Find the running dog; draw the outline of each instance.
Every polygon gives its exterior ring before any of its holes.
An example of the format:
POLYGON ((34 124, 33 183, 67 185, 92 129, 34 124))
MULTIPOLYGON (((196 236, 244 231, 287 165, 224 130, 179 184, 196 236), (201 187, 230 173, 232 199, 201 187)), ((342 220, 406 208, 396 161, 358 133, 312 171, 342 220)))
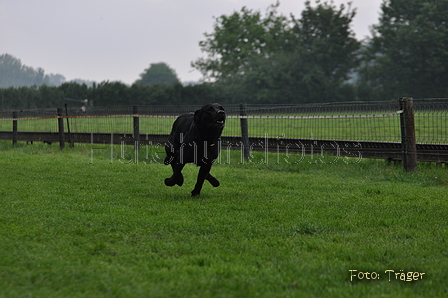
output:
POLYGON ((168 140, 165 144, 166 157, 164 161, 164 165, 171 165, 174 174, 169 178, 164 179, 165 185, 170 186, 178 185, 182 186, 184 181, 182 170, 186 163, 193 163, 200 167, 195 188, 191 191, 192 196, 199 196, 205 179, 209 181, 213 187, 217 187, 220 185, 219 181, 210 174, 210 170, 220 151, 220 137, 225 124, 226 116, 224 108, 218 103, 204 105, 201 109, 191 113, 182 115, 177 118, 174 123, 170 134, 168 140))

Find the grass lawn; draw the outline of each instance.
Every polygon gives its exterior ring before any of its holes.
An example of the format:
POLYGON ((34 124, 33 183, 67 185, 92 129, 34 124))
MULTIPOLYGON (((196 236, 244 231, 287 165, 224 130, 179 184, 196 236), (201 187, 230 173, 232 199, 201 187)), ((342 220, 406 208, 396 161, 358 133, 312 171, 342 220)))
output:
POLYGON ((122 152, 118 145, 113 152, 98 145, 78 145, 61 151, 58 146, 18 144, 14 149, 9 142, 0 142, 0 297, 380 297, 448 297, 448 169, 422 163, 417 173, 404 173, 401 165, 388 164, 383 161, 363 159, 359 162, 341 158, 337 161, 306 157, 298 164, 286 162, 283 155, 269 157, 269 164, 263 164, 263 154, 255 154, 252 162, 241 162, 239 152, 231 152, 230 158, 213 167, 212 172, 222 183, 218 189, 206 183, 199 198, 190 198, 198 169, 191 165, 184 168, 185 183, 183 187, 166 187, 162 180, 170 175, 170 168, 145 157, 161 153, 161 148, 142 148, 138 164, 131 147, 122 152))

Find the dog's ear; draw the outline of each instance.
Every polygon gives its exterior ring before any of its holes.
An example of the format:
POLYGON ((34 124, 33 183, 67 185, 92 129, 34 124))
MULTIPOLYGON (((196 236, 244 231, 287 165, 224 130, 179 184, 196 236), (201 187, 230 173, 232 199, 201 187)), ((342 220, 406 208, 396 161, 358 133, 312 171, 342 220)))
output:
POLYGON ((194 116, 194 123, 197 124, 201 121, 202 110, 200 109, 198 110, 196 110, 194 116))

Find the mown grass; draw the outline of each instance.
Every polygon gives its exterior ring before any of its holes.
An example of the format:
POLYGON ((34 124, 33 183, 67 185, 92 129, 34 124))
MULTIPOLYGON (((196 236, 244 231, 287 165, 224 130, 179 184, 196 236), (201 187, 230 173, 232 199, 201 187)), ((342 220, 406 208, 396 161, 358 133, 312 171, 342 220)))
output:
MULTIPOLYGON (((194 166, 185 167, 185 186, 169 188, 163 185, 163 178, 170 176, 170 169, 147 156, 146 148, 142 148, 137 162, 132 148, 115 148, 112 160, 108 149, 101 146, 80 145, 60 151, 57 147, 40 144, 11 146, 9 142, 0 142, 1 179, 0 184, 0 297, 379 297, 446 297, 448 293, 448 224, 447 199, 448 169, 422 163, 417 173, 405 173, 400 166, 375 160, 327 159, 306 157, 299 164, 287 163, 283 156, 270 156, 267 165, 262 154, 255 154, 251 162, 241 162, 240 152, 231 152, 230 160, 224 159, 211 170, 222 184, 218 189, 206 184, 199 199, 189 197, 198 169, 194 166), (421 280, 406 282, 393 277, 389 282, 386 270, 399 272, 417 271, 425 274, 421 280), (379 273, 378 280, 350 280, 350 270, 379 273)), ((160 148, 150 147, 149 156, 160 154, 160 148)))

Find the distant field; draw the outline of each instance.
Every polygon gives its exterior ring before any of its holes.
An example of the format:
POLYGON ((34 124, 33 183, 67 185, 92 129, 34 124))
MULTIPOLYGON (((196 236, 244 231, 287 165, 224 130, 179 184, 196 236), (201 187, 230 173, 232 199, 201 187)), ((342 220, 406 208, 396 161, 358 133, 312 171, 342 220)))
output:
POLYGON ((286 155, 270 155, 267 164, 262 162, 265 155, 255 153, 251 162, 242 162, 239 151, 231 151, 229 159, 225 158, 211 170, 222 183, 217 189, 206 184, 199 198, 190 197, 197 173, 195 165, 185 167, 185 183, 183 187, 165 187, 162 180, 170 174, 170 168, 160 164, 161 148, 146 146, 140 150, 137 161, 133 147, 94 145, 80 145, 62 150, 57 146, 41 144, 27 145, 21 142, 14 148, 7 142, 0 141, 1 178, 0 183, 0 297, 432 297, 446 297, 448 292, 448 202, 447 198, 448 170, 422 163, 417 173, 405 173, 400 166, 381 161, 341 159, 335 162, 333 157, 314 159, 308 155, 300 164, 289 163, 286 155))
MULTIPOLYGON (((399 115, 389 117, 379 118, 362 118, 310 119, 248 119, 249 127, 249 135, 255 137, 262 137, 266 136, 273 137, 323 139, 331 139, 365 141, 380 141, 401 142, 400 120, 399 115)), ((415 122, 417 142, 424 143, 448 143, 448 115, 421 112, 415 115, 415 122)), ((131 133, 133 133, 133 117, 104 117, 102 118, 76 118, 70 119, 70 131, 75 132, 131 133)), ((175 116, 171 117, 140 117, 140 132, 151 134, 169 134, 175 116)), ((44 120, 25 120, 19 121, 19 131, 58 131, 57 119, 46 119, 44 120)), ((240 119, 227 119, 223 135, 232 136, 241 136, 240 119)), ((0 121, 0 130, 12 130, 12 121, 0 121)), ((67 123, 64 118, 64 124, 67 132, 67 123)))

